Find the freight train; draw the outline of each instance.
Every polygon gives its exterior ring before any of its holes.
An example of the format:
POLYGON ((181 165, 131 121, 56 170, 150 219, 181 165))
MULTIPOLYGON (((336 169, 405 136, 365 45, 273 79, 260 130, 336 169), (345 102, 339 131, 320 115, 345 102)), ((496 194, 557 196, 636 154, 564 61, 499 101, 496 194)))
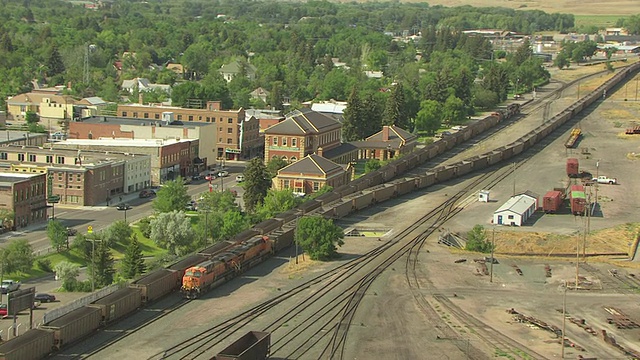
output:
MULTIPOLYGON (((69 344, 91 334, 101 326, 118 320, 140 307, 183 287, 182 281, 187 270, 214 258, 230 248, 260 235, 266 236, 274 253, 292 244, 296 217, 308 215, 320 215, 331 218, 340 218, 359 210, 394 197, 479 170, 511 158, 530 148, 599 99, 603 98, 606 93, 640 69, 640 63, 635 63, 622 69, 602 85, 529 133, 507 145, 484 154, 467 159, 451 165, 430 169, 418 175, 406 175, 409 171, 452 148, 515 115, 520 111, 518 105, 512 105, 470 125, 462 130, 392 162, 347 184, 306 202, 295 209, 287 211, 261 223, 235 237, 232 241, 218 244, 190 256, 167 268, 154 271, 135 281, 126 288, 117 291, 89 305, 82 307, 46 324, 39 329, 29 330, 24 334, 0 345, 0 359, 41 359, 55 349, 63 348, 69 344)), ((260 262, 269 256, 262 256, 260 262)))

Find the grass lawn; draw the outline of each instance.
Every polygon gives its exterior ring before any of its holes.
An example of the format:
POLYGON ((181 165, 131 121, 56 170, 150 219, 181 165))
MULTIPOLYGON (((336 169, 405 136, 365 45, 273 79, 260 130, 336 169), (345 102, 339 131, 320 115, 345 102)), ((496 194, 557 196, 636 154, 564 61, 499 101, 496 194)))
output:
POLYGON ((605 14, 601 15, 575 15, 575 23, 576 27, 581 26, 589 26, 591 25, 599 27, 614 27, 618 19, 626 17, 627 16, 615 15, 608 15, 605 14))

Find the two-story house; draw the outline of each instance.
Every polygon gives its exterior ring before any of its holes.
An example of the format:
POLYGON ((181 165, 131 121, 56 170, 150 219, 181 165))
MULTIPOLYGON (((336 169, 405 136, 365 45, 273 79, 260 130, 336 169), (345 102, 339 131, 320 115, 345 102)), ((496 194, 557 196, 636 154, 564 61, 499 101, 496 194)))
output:
POLYGON ((251 81, 255 80, 257 71, 257 68, 253 65, 245 61, 235 60, 227 64, 222 65, 219 71, 220 73, 227 82, 229 82, 236 76, 243 74, 251 81))
POLYGON ((328 116, 309 109, 303 109, 301 110, 296 110, 286 115, 284 120, 277 124, 272 126, 265 130, 265 161, 278 157, 290 162, 294 162, 310 154, 317 153, 319 148, 323 151, 328 151, 341 145, 341 124, 337 121, 328 116))
POLYGON ((71 119, 74 113, 75 100, 68 96, 48 93, 31 92, 17 95, 7 99, 7 118, 11 120, 17 120, 21 121, 25 120, 27 112, 32 112, 37 114, 45 125, 47 120, 62 121, 71 119))

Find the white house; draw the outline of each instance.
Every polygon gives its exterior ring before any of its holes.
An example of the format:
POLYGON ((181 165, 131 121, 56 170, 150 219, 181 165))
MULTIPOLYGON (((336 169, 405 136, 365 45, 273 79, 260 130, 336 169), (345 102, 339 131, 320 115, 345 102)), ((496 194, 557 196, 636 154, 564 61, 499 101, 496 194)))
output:
POLYGON ((149 79, 143 78, 135 78, 130 80, 123 80, 121 88, 129 92, 129 93, 133 93, 137 89, 141 92, 154 90, 158 90, 163 91, 170 95, 172 86, 164 84, 156 84, 150 83, 149 79))
POLYGON ((535 212, 538 206, 538 200, 536 196, 524 193, 526 194, 520 194, 512 197, 493 213, 493 224, 513 226, 522 226, 535 212))

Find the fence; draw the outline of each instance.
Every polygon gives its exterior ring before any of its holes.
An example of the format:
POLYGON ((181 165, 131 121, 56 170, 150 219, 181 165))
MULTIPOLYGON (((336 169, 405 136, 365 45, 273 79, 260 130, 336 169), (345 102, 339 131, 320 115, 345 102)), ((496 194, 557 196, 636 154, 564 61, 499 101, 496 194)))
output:
POLYGON ((43 319, 43 324, 46 324, 67 314, 77 309, 89 304, 114 292, 128 285, 119 283, 117 284, 113 284, 92 293, 84 297, 77 299, 70 303, 64 306, 51 310, 44 314, 43 319))

